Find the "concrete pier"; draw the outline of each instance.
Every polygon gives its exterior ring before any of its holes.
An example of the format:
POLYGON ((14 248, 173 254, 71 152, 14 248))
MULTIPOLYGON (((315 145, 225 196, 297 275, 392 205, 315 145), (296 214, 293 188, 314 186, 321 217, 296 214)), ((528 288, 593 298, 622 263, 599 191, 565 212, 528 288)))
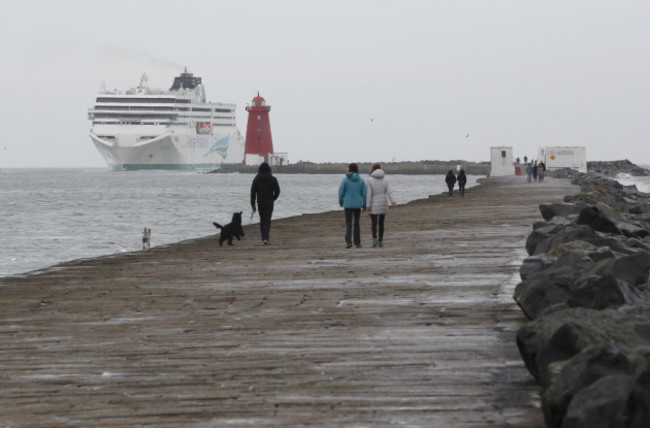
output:
MULTIPOLYGON (((362 213, 362 249, 345 249, 343 215, 340 211, 272 221, 271 246, 262 246, 256 225, 245 227, 246 239, 220 248, 215 235, 139 252, 71 262, 21 276, 0 279, 0 425, 10 427, 90 426, 95 427, 153 426, 177 427, 264 426, 380 427, 385 426, 434 427, 543 427, 538 391, 519 356, 513 336, 525 319, 511 297, 525 253, 524 243, 533 222, 541 219, 537 204, 556 201, 579 190, 566 180, 549 178, 543 183, 526 183, 525 177, 498 177, 466 192, 465 198, 438 195, 389 210, 383 248, 371 248, 369 218, 362 213)), ((206 230, 214 219, 206 218, 206 230)))

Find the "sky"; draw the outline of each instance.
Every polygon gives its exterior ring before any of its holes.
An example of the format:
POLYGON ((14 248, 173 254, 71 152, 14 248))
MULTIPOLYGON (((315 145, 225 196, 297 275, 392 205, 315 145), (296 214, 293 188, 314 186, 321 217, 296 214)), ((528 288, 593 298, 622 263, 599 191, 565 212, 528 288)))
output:
POLYGON ((432 160, 489 161, 490 146, 511 146, 515 157, 535 158, 539 146, 585 146, 588 160, 628 160, 640 164, 650 164, 646 132, 650 115, 650 1, 555 0, 419 0, 274 0, 144 1, 21 0, 0 5, 0 51, 3 67, 0 82, 0 168, 55 167, 106 167, 90 139, 88 113, 103 81, 107 89, 125 90, 137 86, 143 73, 148 74, 150 87, 167 89, 184 67, 203 79, 208 101, 237 104, 237 127, 245 135, 247 117, 246 106, 259 92, 271 107, 270 118, 275 152, 288 152, 289 162, 378 162, 432 160))

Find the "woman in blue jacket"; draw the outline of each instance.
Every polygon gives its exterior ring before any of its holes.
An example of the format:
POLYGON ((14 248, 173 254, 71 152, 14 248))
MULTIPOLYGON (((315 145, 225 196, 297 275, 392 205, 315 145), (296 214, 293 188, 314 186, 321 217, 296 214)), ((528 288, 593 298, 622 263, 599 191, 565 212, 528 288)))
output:
POLYGON ((354 226, 354 244, 357 248, 361 248, 360 233, 360 213, 363 208, 364 212, 366 208, 366 185, 364 180, 359 177, 358 170, 358 166, 354 163, 350 163, 348 171, 339 188, 339 205, 344 208, 346 227, 346 232, 345 236, 346 244, 346 248, 352 248, 352 229, 354 226))

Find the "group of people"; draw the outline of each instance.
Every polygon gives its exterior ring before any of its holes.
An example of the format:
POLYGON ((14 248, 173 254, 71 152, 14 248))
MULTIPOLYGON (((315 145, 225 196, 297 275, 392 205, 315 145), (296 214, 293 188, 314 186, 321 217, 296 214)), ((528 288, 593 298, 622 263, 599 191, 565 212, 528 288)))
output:
MULTIPOLYGON (((340 206, 344 209, 345 221, 345 236, 346 248, 356 247, 361 248, 360 216, 362 211, 368 211, 371 222, 372 247, 383 247, 385 217, 390 206, 396 205, 388 180, 379 163, 373 165, 366 180, 362 179, 356 163, 350 163, 346 174, 339 187, 338 196, 340 206)), ((258 211, 260 218, 260 231, 263 244, 268 246, 272 214, 274 203, 280 193, 280 189, 277 179, 272 175, 269 163, 262 163, 252 183, 250 200, 253 212, 258 211)), ((467 179, 464 169, 460 169, 458 176, 454 175, 453 171, 449 170, 445 178, 449 191, 449 197, 453 195, 454 185, 458 183, 460 196, 464 198, 467 179)))
POLYGON ((537 161, 528 163, 526 168, 527 182, 536 181, 544 181, 545 172, 546 168, 545 164, 542 160, 538 165, 537 161))
POLYGON ((445 180, 449 190, 449 197, 453 197, 453 190, 456 183, 458 183, 459 189, 459 195, 464 198, 465 191, 465 187, 467 182, 467 178, 464 170, 460 168, 458 176, 454 175, 453 170, 448 170, 445 180))
MULTIPOLYGON (((348 171, 339 188, 339 205, 344 208, 346 226, 345 233, 346 248, 351 248, 354 242, 355 247, 361 248, 360 215, 361 211, 368 211, 370 215, 373 247, 383 247, 384 223, 389 204, 396 205, 391 189, 380 164, 376 163, 372 166, 368 179, 364 180, 360 177, 357 164, 351 163, 348 167, 348 171)), ((253 212, 258 211, 260 218, 260 231, 263 244, 269 246, 271 221, 274 204, 280 194, 280 187, 277 179, 272 174, 269 164, 264 162, 260 166, 251 186, 250 201, 253 212)))
POLYGON ((390 186, 379 163, 375 163, 371 168, 368 180, 363 180, 359 175, 357 163, 351 163, 348 167, 348 171, 339 188, 339 205, 344 208, 346 229, 345 234, 346 248, 351 248, 353 243, 357 248, 361 248, 360 215, 361 211, 368 211, 370 215, 373 247, 383 247, 384 227, 385 217, 390 203, 392 207, 396 205, 390 186))

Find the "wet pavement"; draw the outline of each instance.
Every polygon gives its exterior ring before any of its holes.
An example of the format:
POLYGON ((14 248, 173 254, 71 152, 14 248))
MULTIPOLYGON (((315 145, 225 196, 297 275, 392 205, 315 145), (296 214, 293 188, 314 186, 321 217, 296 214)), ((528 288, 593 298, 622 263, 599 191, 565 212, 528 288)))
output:
POLYGON ((534 221, 541 220, 537 204, 561 200, 579 190, 566 180, 548 178, 544 183, 527 183, 523 177, 489 178, 484 185, 467 190, 465 198, 438 195, 389 210, 383 248, 371 248, 369 217, 362 215, 362 248, 345 249, 343 215, 340 211, 272 221, 271 246, 262 246, 256 225, 246 226, 246 239, 220 248, 215 235, 139 252, 75 261, 19 276, 0 279, 2 314, 0 328, 0 426, 276 426, 543 427, 538 390, 519 357, 514 334, 525 318, 512 299, 520 265, 525 256, 524 243, 534 221))

